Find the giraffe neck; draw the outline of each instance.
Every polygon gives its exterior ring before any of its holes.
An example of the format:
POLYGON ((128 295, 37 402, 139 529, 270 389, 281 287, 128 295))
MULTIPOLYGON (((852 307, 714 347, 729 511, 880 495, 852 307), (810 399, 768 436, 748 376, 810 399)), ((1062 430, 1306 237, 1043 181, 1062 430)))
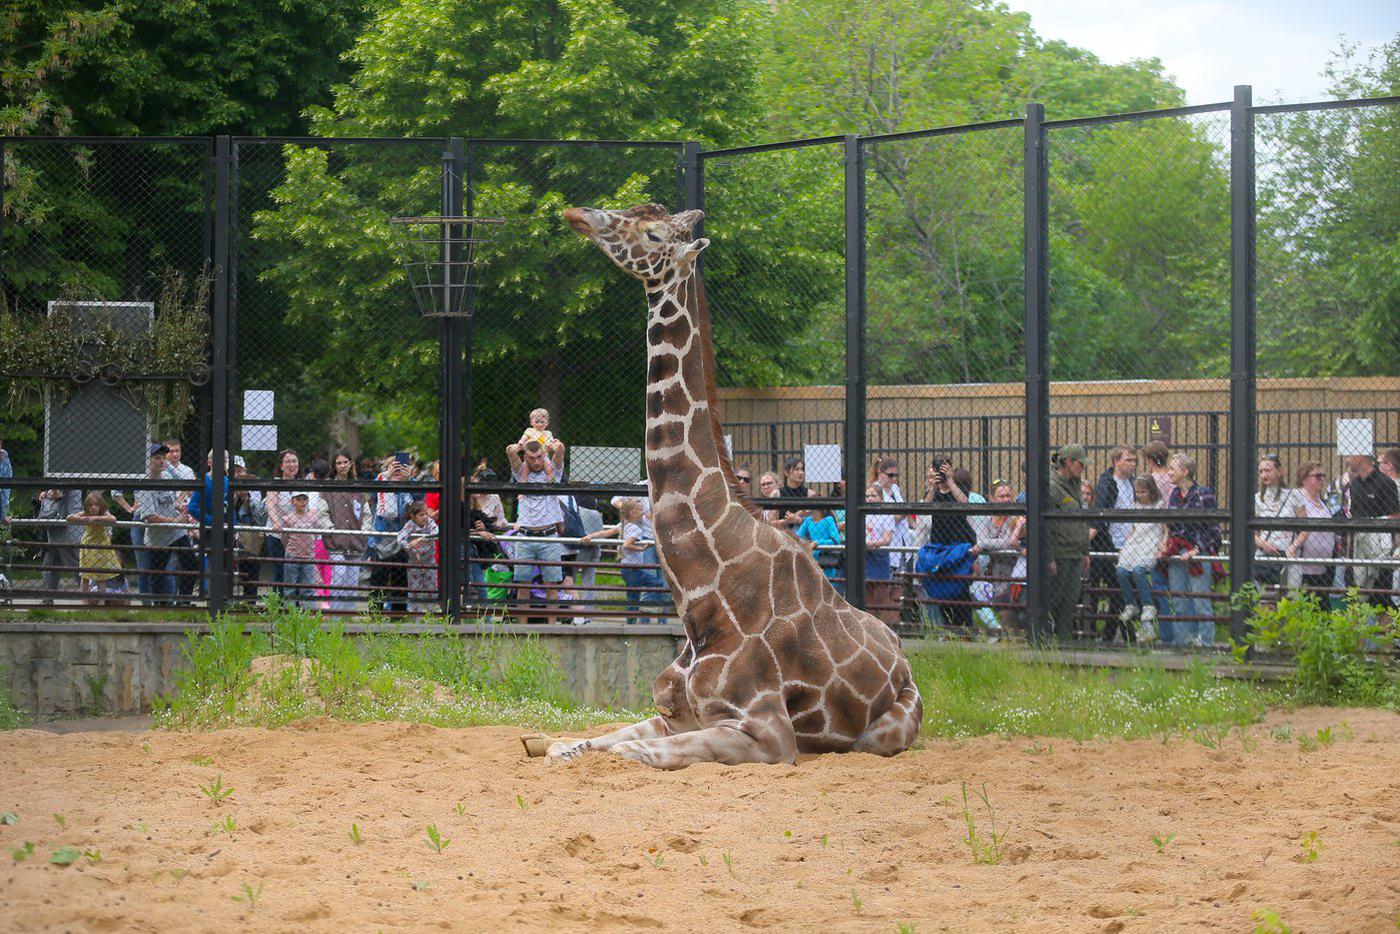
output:
POLYGON ((648 302, 647 334, 648 356, 647 421, 646 450, 649 487, 654 509, 670 498, 683 497, 691 502, 700 525, 713 525, 737 498, 733 491, 734 476, 717 416, 714 385, 714 365, 708 314, 698 273, 692 263, 669 279, 664 277, 646 282, 648 302))

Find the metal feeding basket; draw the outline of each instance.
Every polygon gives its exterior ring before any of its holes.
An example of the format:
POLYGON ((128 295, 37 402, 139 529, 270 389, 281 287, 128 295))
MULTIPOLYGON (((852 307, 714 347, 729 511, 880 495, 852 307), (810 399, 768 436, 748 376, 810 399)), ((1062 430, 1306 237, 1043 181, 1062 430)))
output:
POLYGON ((480 255, 481 246, 489 242, 506 220, 498 217, 440 216, 392 217, 388 221, 396 235, 399 256, 420 312, 424 317, 470 317, 480 283, 473 275, 474 266, 480 255))

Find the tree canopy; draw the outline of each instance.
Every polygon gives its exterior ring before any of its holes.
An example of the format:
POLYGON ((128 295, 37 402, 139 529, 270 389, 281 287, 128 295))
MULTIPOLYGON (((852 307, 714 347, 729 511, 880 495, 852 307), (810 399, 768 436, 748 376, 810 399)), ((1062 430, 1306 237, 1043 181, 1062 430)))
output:
MULTIPOLYGON (((478 260, 481 298, 471 325, 475 448, 495 456, 539 403, 553 410, 561 435, 595 444, 635 444, 642 422, 643 340, 639 291, 559 220, 566 205, 679 204, 680 143, 698 140, 705 148, 848 133, 875 135, 1020 118, 1028 101, 1043 101, 1050 120, 1179 106, 1185 99, 1155 58, 1116 64, 1036 31, 1030 17, 992 0, 810 0, 759 5, 746 0, 371 0, 343 5, 323 0, 106 0, 91 4, 18 0, 0 16, 0 133, 6 134, 3 287, 8 306, 35 308, 64 289, 121 299, 147 298, 164 270, 197 273, 208 234, 208 144, 72 145, 13 139, 50 133, 414 137, 415 142, 240 143, 237 173, 237 371, 239 388, 277 388, 283 433, 322 450, 346 419, 361 422, 366 447, 436 446, 438 331, 416 313, 396 260, 390 215, 439 213, 446 138, 465 137, 467 208, 508 222, 478 260), (652 141, 656 146, 505 142, 534 139, 652 141)), ((1228 372, 1229 134, 1223 113, 1055 128, 1049 134, 1053 379, 1225 376, 1228 372)), ((1022 378, 1022 129, 1015 126, 866 143, 868 378, 872 383, 1017 382, 1022 378)), ((1399 107, 1258 116, 1260 371, 1270 376, 1393 372, 1393 348, 1400 344, 1399 107)), ((707 270, 721 381, 731 386, 841 383, 844 351, 843 153, 839 143, 705 160, 707 270)), ((1395 94, 1400 86, 1400 39, 1366 60, 1344 45, 1329 70, 1337 97, 1395 94)))

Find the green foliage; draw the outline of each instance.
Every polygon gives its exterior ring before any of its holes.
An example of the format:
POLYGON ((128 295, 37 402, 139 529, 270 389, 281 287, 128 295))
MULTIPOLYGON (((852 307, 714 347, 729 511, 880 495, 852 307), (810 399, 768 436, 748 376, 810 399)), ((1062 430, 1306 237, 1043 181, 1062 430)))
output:
MULTIPOLYGON (((1400 220, 1393 209, 1400 192, 1400 108, 1385 106, 1332 111, 1274 114, 1256 118, 1261 169, 1258 194, 1258 272, 1261 307, 1269 310, 1259 318, 1259 365, 1261 372, 1282 376, 1392 374, 1395 348, 1400 340, 1400 220)), ((1327 69, 1332 93, 1340 99, 1400 94, 1400 38, 1394 38, 1359 60, 1355 45, 1342 45, 1327 69)))
POLYGON ((113 0, 84 4, 82 10, 51 0, 16 0, 0 22, 0 68, 7 78, 0 90, 0 134, 55 132, 118 135, 190 135, 226 132, 253 134, 295 132, 302 127, 299 114, 305 107, 325 100, 329 87, 348 67, 340 59, 363 19, 366 5, 310 0, 286 0, 277 4, 171 3, 166 0, 113 0))
POLYGON ((22 846, 10 849, 11 855, 14 863, 22 862, 35 852, 36 846, 32 841, 26 841, 22 846))
POLYGON ((977 650, 951 644, 910 652, 911 667, 922 696, 938 700, 925 706, 923 735, 957 737, 989 734, 1049 736, 1084 740, 1102 737, 1134 738, 1174 733, 1205 725, 1245 724, 1256 721, 1268 707, 1272 695, 1249 682, 1220 678, 1202 664, 1183 672, 1171 672, 1147 662, 1132 669, 1091 669, 1059 664, 1021 662, 1011 651, 977 650))
POLYGON ((1400 630, 1400 611, 1369 605, 1352 589, 1339 609, 1325 609, 1314 594, 1284 597, 1275 604, 1257 603, 1250 621, 1249 643, 1259 649, 1288 653, 1295 665, 1288 686, 1293 697, 1301 703, 1374 705, 1400 707, 1400 686, 1388 676, 1383 658, 1400 630))
POLYGON ((1308 831, 1303 837, 1301 843, 1304 861, 1309 863, 1317 861, 1324 847, 1319 835, 1316 831, 1308 831))
POLYGON ((1154 835, 1151 839, 1159 855, 1164 855, 1167 845, 1176 838, 1176 833, 1169 833, 1165 835, 1154 835))
MULTIPOLYGON (((334 108, 312 108, 314 130, 321 135, 467 135, 478 137, 728 141, 751 131, 756 119, 754 33, 758 11, 740 0, 565 0, 542 9, 501 0, 405 0, 379 9, 349 55, 358 71, 336 90, 334 108)), ((566 230, 559 213, 572 203, 620 207, 651 199, 675 206, 678 150, 508 145, 475 145, 471 151, 473 212, 509 221, 479 257, 476 273, 485 283, 473 328, 474 400, 480 449, 497 453, 509 440, 505 429, 538 403, 555 411, 568 398, 571 431, 585 431, 592 443, 635 443, 643 428, 641 294, 585 241, 566 230), (618 413, 616 381, 623 366, 635 389, 636 406, 618 413)), ((270 346, 298 345, 307 401, 377 412, 384 409, 405 429, 417 424, 431 442, 437 331, 417 319, 395 260, 389 215, 439 213, 441 145, 426 144, 387 152, 345 146, 333 157, 318 149, 287 147, 281 171, 251 197, 261 262, 245 270, 269 315, 254 322, 270 346)), ((255 380, 267 364, 244 356, 255 380)), ((300 406, 300 389, 288 404, 300 406)))

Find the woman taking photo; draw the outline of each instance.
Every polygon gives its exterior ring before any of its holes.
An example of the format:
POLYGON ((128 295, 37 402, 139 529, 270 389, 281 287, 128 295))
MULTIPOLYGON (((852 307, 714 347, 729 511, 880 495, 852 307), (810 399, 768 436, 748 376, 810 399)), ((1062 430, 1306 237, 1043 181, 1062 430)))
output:
MULTIPOLYGON (((1286 549, 1286 557, 1300 559, 1301 563, 1289 568, 1301 576, 1300 584, 1303 589, 1317 593, 1323 608, 1328 607, 1330 600, 1329 588, 1333 577, 1333 565, 1321 562, 1333 559, 1336 543, 1335 532, 1324 530, 1303 530, 1295 533, 1286 549)), ((1332 519, 1331 511, 1326 501, 1327 476, 1319 463, 1310 462, 1302 465, 1295 476, 1298 488, 1294 511, 1296 518, 1315 519, 1332 519)))

